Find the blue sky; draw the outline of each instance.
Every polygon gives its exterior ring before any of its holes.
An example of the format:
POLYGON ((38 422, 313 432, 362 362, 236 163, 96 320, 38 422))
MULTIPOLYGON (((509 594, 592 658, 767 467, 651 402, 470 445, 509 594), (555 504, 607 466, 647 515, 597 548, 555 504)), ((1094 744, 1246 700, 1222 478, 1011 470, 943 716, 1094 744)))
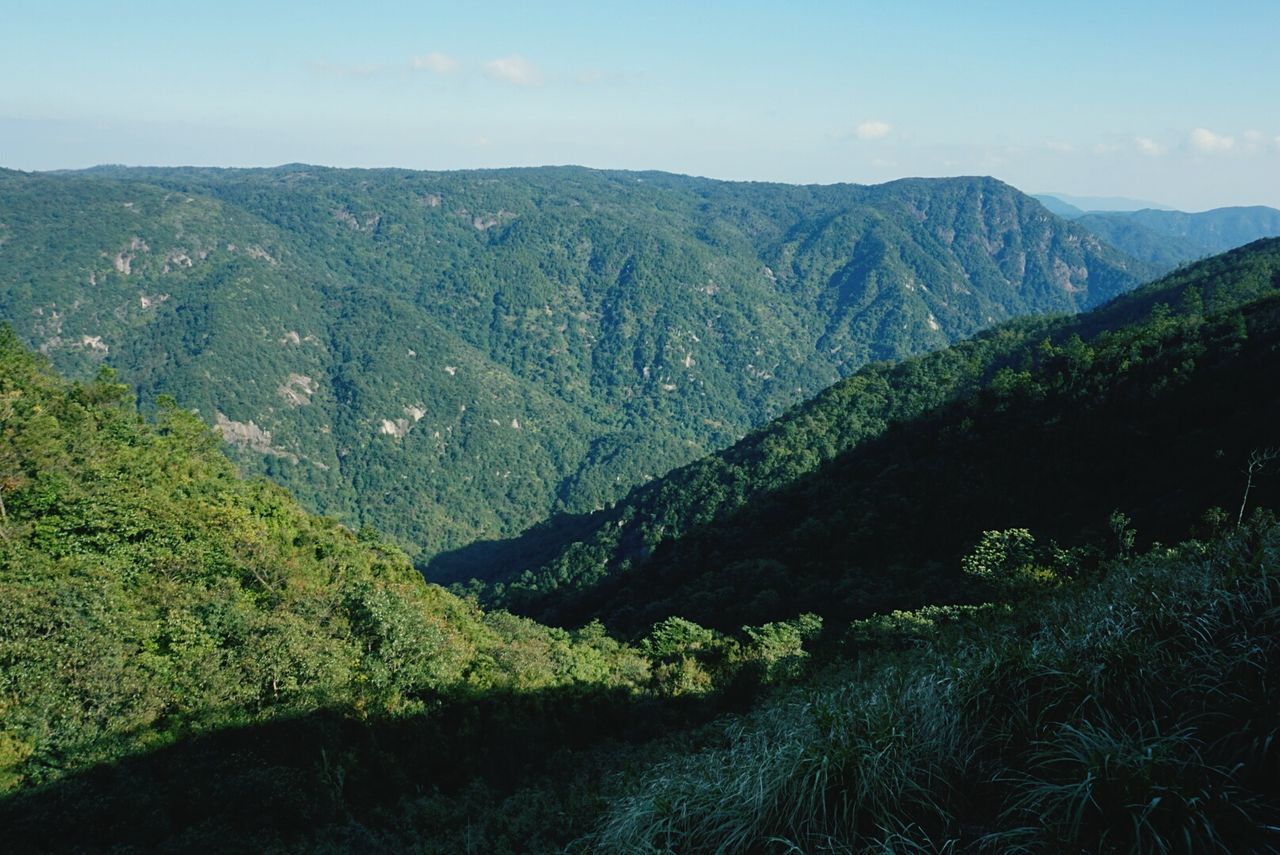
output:
POLYGON ((20 169, 76 168, 99 163, 261 165, 300 161, 342 166, 398 166, 429 169, 572 163, 601 167, 668 170, 722 178, 806 182, 877 182, 907 175, 990 174, 1029 190, 1143 198, 1190 210, 1232 204, 1280 204, 1280 1, 1134 2, 849 2, 551 3, 307 2, 9 2, 0 35, 0 165, 20 169))

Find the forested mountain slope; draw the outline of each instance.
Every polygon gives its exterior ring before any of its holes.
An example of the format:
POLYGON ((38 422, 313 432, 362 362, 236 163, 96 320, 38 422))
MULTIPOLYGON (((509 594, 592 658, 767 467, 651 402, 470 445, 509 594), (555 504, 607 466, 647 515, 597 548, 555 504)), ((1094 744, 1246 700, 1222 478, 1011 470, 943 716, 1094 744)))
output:
MULTIPOLYGON (((982 605, 888 613, 850 624, 801 614, 726 636, 676 617, 657 624, 635 647, 612 640, 598 623, 569 632, 477 606, 423 582, 394 546, 304 513, 277 485, 239 478, 205 425, 167 399, 152 421, 139 416, 109 371, 78 385, 61 380, 5 330, 0 335, 0 825, 13 852, 148 850, 523 852, 867 847, 1032 850, 1173 849, 1256 851, 1273 844, 1280 787, 1276 777, 1277 527, 1262 507, 1278 498, 1271 459, 1258 470, 1238 527, 1242 451, 1262 451, 1279 414, 1271 383, 1280 356, 1279 241, 1220 257, 1079 318, 996 330, 983 340, 1006 343, 983 391, 932 407, 827 460, 769 467, 779 486, 751 492, 745 505, 659 550, 672 558, 661 576, 639 570, 592 605, 629 627, 649 604, 609 596, 652 597, 655 612, 707 613, 716 625, 817 600, 830 616, 895 602, 943 603, 954 594, 982 605), (1231 506, 1199 523, 1215 540, 1133 557, 1137 546, 1224 498, 1231 506), (1056 535, 1085 543, 1068 551, 1050 543, 1056 535), (1041 517, 1010 515, 1019 499, 1041 517), (1110 515, 1117 494, 1132 520, 1110 515)), ((810 404, 837 445, 849 408, 827 409, 845 383, 810 404)), ((893 369, 923 379, 919 360, 893 369)))
POLYGON ((300 847, 378 848, 363 825, 388 828, 436 851, 453 852, 483 837, 485 851, 562 845, 591 811, 601 779, 631 748, 742 705, 762 686, 795 670, 821 623, 811 616, 729 638, 698 630, 692 636, 707 666, 684 654, 684 623, 661 626, 638 648, 611 639, 598 624, 571 633, 477 606, 423 580, 405 555, 369 529, 358 533, 304 512, 283 489, 261 478, 244 480, 221 451, 216 436, 194 416, 162 398, 155 420, 142 419, 108 369, 86 384, 65 382, 0 324, 0 822, 8 851, 95 850, 115 845, 202 851, 300 847), (582 797, 570 821, 562 803, 582 797), (561 804, 551 823, 542 802, 561 804))
POLYGON ((1280 368, 1280 241, 1272 239, 1208 260, 1078 318, 1014 323, 937 353, 898 365, 867 367, 729 449, 640 488, 610 511, 545 527, 510 545, 506 578, 495 599, 522 611, 571 625, 593 616, 629 632, 670 613, 725 627, 805 610, 843 617, 965 596, 957 560, 985 528, 1027 526, 1069 544, 1106 538, 1110 510, 1121 510, 1147 538, 1176 538, 1212 504, 1231 508, 1244 484, 1241 470, 1252 451, 1280 444, 1275 432, 1280 402, 1271 379, 1280 368), (522 548, 541 566, 517 575, 522 548))
POLYGON ((1167 269, 1179 264, 1226 251, 1262 238, 1280 236, 1280 210, 1263 206, 1221 208, 1197 213, 1149 209, 1121 212, 1095 211, 1076 217, 1074 221, 1107 242, 1132 256, 1167 269))
POLYGON ((243 480, 219 449, 216 437, 194 416, 163 400, 156 422, 141 419, 109 373, 85 385, 64 382, 22 347, 8 327, 0 327, 0 725, 0 791, 43 784, 81 770, 202 732, 275 720, 327 708, 355 709, 366 715, 407 714, 435 707, 446 697, 492 691, 527 691, 586 683, 603 687, 638 686, 649 670, 642 658, 598 633, 574 636, 507 615, 489 615, 421 578, 403 553, 366 531, 359 536, 333 522, 306 514, 282 489, 261 479, 243 480))
POLYGON ((75 174, 0 174, 0 315, 62 370, 86 378, 105 360, 138 392, 145 410, 166 393, 222 431, 239 463, 289 486, 307 505, 356 525, 371 522, 420 559, 480 539, 510 535, 551 513, 603 507, 634 485, 721 446, 866 363, 928 351, 1014 315, 1086 309, 1138 284, 1148 269, 992 178, 905 180, 877 186, 795 187, 568 168, 440 173, 291 166, 265 170, 103 168, 75 174))

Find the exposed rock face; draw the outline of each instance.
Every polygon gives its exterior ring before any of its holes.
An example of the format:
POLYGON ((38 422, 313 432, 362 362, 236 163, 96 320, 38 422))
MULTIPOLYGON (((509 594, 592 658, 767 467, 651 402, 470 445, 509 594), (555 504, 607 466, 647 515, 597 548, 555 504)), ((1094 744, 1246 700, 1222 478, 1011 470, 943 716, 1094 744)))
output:
POLYGON ((104 343, 101 336, 96 336, 84 335, 78 343, 82 347, 89 349, 104 356, 108 354, 110 349, 108 345, 104 343))
POLYGON ((317 383, 309 376, 291 372, 284 383, 277 387, 277 393, 286 401, 293 406, 304 406, 310 403, 311 398, 318 389, 317 383))
POLYGON ((127 248, 120 251, 113 259, 113 266, 116 271, 127 276, 132 273, 132 264, 137 252, 145 252, 150 250, 148 244, 140 238, 134 237, 127 248))
POLYGON ((426 410, 420 406, 408 405, 404 407, 405 417, 393 419, 382 419, 379 426, 379 432, 384 435, 389 435, 399 439, 407 435, 412 427, 426 415, 426 410))
POLYGON ((262 454, 289 459, 294 464, 300 460, 296 455, 271 445, 271 432, 260 428, 254 421, 242 422, 230 419, 219 410, 215 414, 215 428, 228 443, 247 448, 262 454))

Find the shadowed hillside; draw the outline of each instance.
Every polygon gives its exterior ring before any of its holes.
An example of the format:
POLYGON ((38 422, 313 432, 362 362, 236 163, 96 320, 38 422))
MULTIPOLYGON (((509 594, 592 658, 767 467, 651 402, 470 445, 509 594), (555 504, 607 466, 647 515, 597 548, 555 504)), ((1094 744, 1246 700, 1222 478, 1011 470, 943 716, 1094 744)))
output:
POLYGON ((1079 318, 1014 324, 916 361, 865 369, 729 449, 644 487, 609 511, 575 522, 568 538, 555 546, 555 524, 530 533, 534 555, 555 555, 538 569, 502 577, 497 601, 567 626, 594 616, 632 632, 672 612, 723 627, 804 609, 844 616, 963 595, 951 570, 985 525, 1027 525, 1070 542, 1091 528, 1103 535, 1109 510, 1122 509, 1152 538, 1175 538, 1211 504, 1230 507, 1243 482, 1240 470, 1253 449, 1280 443, 1271 432, 1278 404, 1268 377, 1277 369, 1275 299, 1266 296, 1280 287, 1280 241, 1264 241, 1189 269, 1079 318))

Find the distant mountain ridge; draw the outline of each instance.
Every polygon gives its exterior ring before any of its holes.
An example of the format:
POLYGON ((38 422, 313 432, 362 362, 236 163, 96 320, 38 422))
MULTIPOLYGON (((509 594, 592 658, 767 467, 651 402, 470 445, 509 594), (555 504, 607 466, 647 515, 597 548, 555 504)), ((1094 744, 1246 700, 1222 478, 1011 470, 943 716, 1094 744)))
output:
POLYGON ((1064 201, 1056 196, 1044 194, 1038 194, 1033 197, 1041 202, 1051 213, 1069 220, 1073 220, 1085 214, 1084 210, 1064 201))
POLYGON ((318 511, 384 530, 421 560, 476 540, 509 536, 552 513, 604 507, 635 485, 719 447, 867 363, 923 353, 1015 315, 1087 309, 1139 284, 1151 270, 1009 186, 990 178, 914 179, 873 186, 796 187, 565 167, 444 173, 289 166, 253 170, 100 168, 79 174, 0 174, 0 316, 63 371, 84 377, 106 360, 138 391, 144 407, 168 393, 223 433, 240 465, 274 478, 318 511))
POLYGON ((1167 267, 1226 251, 1262 238, 1280 236, 1280 210, 1263 206, 1221 208, 1197 213, 1150 209, 1128 212, 1090 212, 1075 219, 1077 223, 1128 254, 1162 267, 1167 267))
POLYGON ((1060 208, 1069 212, 1078 212, 1075 216, 1089 212, 1124 212, 1148 209, 1159 210, 1175 210, 1170 207, 1152 201, 1116 196, 1083 196, 1061 193, 1037 193, 1032 195, 1053 212, 1063 216, 1068 216, 1055 208, 1060 208))
POLYGON ((1136 200, 1113 197, 1078 197, 1061 194, 1036 194, 1036 198, 1051 212, 1084 227, 1108 243, 1128 254, 1151 264, 1162 271, 1168 271, 1180 264, 1227 251, 1262 238, 1280 236, 1280 210, 1264 206, 1235 206, 1190 213, 1136 200))

